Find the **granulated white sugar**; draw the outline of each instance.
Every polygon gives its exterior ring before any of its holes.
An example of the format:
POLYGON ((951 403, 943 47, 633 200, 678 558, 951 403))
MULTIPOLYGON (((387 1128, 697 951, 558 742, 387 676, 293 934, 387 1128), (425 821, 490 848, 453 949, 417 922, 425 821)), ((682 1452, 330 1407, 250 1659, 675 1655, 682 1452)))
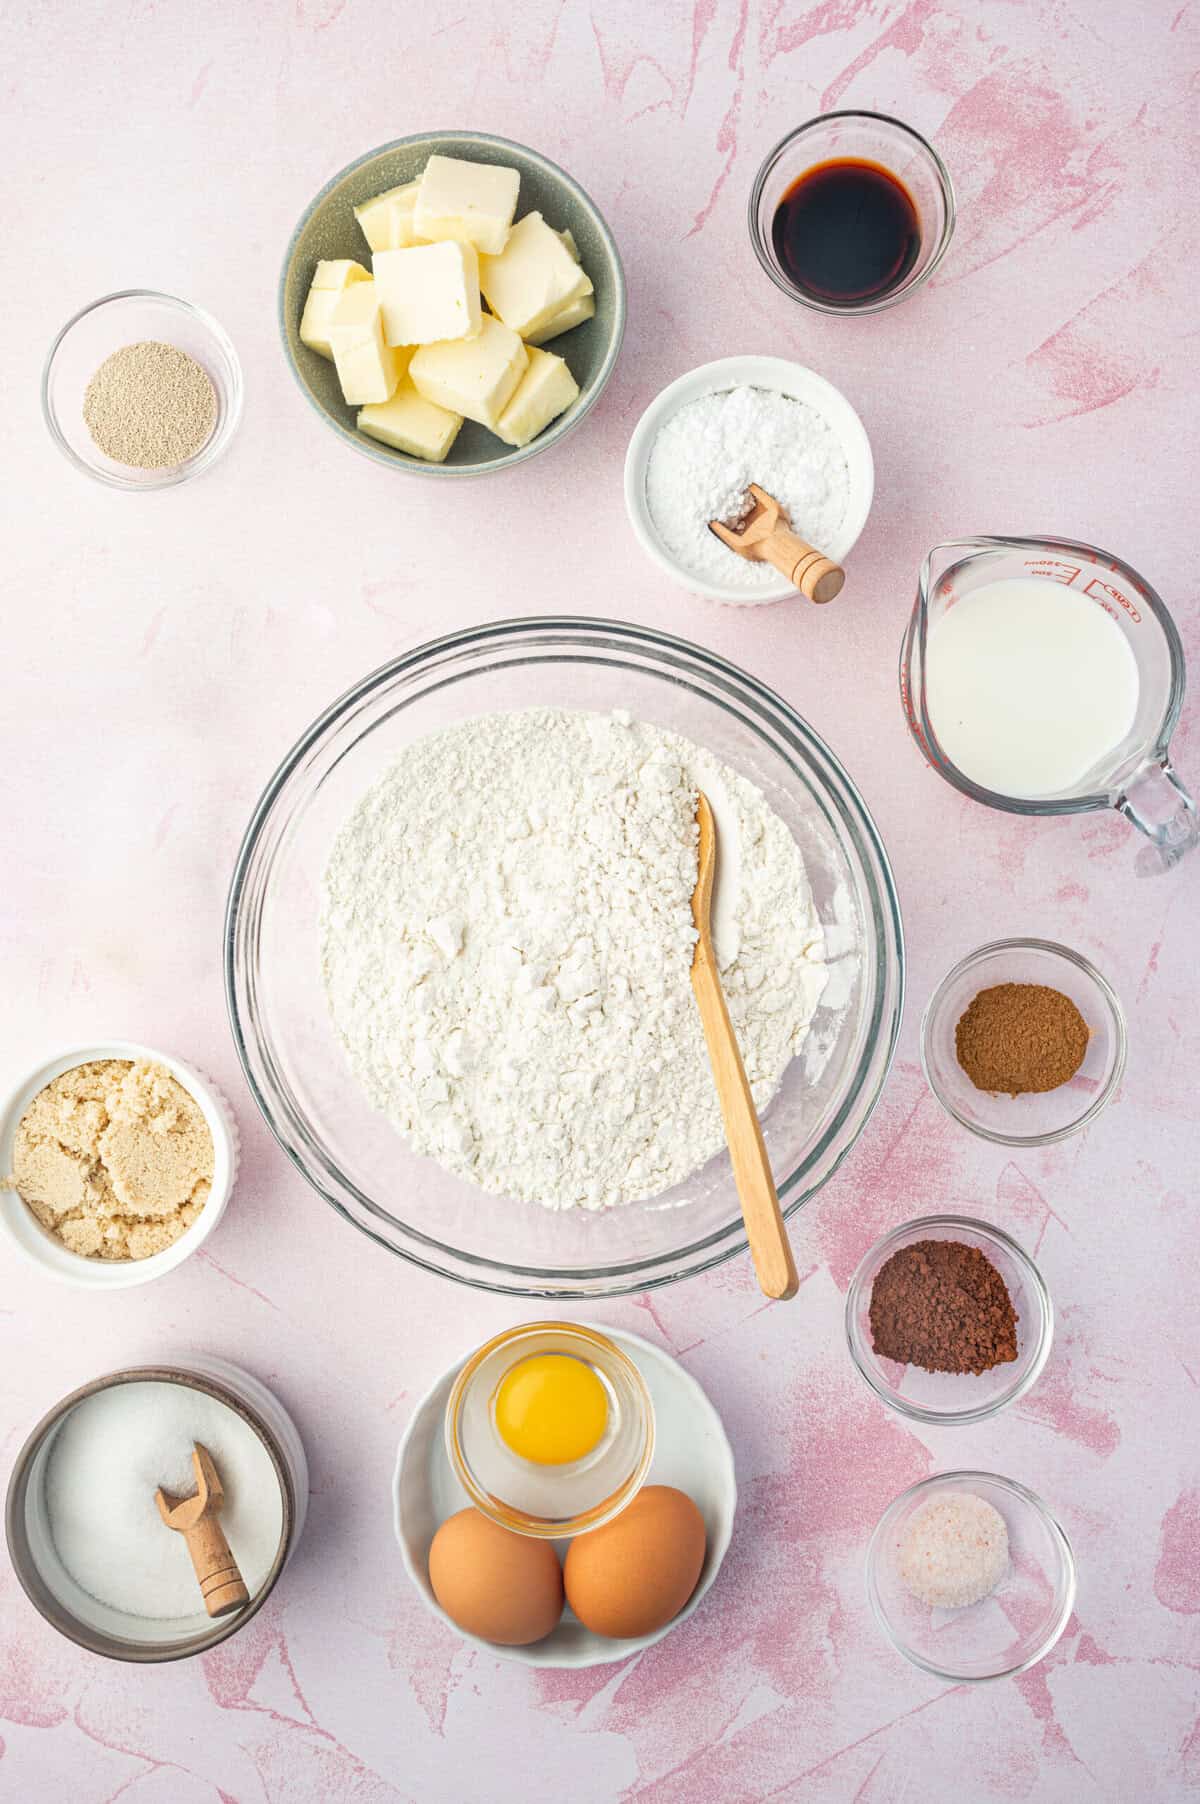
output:
POLYGON ((651 446, 646 473, 646 498, 652 522, 668 554, 690 575, 712 583, 753 590, 778 586, 781 574, 768 563, 748 561, 726 546, 708 529, 710 520, 729 522, 742 516, 749 483, 754 482, 775 498, 789 515, 793 532, 818 549, 828 552, 847 513, 850 491, 849 471, 842 443, 824 416, 808 403, 776 391, 743 386, 689 401, 664 423, 651 446))
POLYGON ((994 1591, 1007 1569, 1009 1548, 1007 1527, 1001 1514, 983 1498, 968 1492, 938 1495, 919 1507, 907 1521, 898 1546, 898 1567, 901 1580, 913 1596, 934 1608, 956 1609, 974 1604, 994 1591))
POLYGON ((55 1436, 45 1471, 45 1501, 51 1538, 67 1574, 90 1596, 114 1609, 148 1620, 189 1618, 204 1613, 204 1605, 184 1537, 163 1524, 154 1498, 157 1487, 182 1498, 197 1491, 191 1452, 197 1441, 211 1452, 225 1492, 220 1521, 252 1599, 260 1589, 276 1556, 284 1522, 279 1479, 266 1447, 247 1422, 220 1400, 182 1384, 155 1380, 115 1385, 87 1397, 71 1411, 55 1436))

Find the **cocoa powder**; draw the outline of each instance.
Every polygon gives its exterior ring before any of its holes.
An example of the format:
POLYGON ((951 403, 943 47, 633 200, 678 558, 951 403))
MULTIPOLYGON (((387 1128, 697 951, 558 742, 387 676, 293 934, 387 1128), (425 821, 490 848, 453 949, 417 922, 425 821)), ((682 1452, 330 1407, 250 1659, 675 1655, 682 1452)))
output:
POLYGON ((977 1089, 1014 1096, 1055 1090, 1076 1074, 1086 1054, 1089 1035, 1087 1025, 1075 1004, 1060 992, 1046 985, 1007 983, 980 990, 956 1024, 956 1053, 961 1066, 977 1089))
POLYGON ((936 1372, 980 1374, 1017 1358, 1016 1314, 1003 1277, 979 1249, 961 1242, 927 1239, 899 1249, 883 1264, 873 1283, 868 1319, 877 1356, 936 1372))

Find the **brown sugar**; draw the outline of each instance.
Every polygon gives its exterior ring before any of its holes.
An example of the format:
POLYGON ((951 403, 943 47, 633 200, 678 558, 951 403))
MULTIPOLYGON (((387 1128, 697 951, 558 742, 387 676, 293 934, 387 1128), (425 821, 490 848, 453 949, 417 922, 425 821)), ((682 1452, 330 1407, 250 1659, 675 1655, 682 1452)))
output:
POLYGON ((959 1063, 978 1090, 1013 1095, 1051 1091, 1072 1079, 1088 1051, 1088 1027, 1074 1002, 1060 992, 1045 985, 1008 983, 980 990, 958 1021, 954 1035, 959 1063))
POLYGON ((23 1114, 16 1131, 11 1184, 41 1224, 75 1254, 106 1260, 134 1260, 148 1257, 173 1244, 199 1214, 210 1191, 215 1163, 212 1134, 199 1104, 164 1067, 145 1061, 107 1059, 88 1062, 63 1072, 37 1093, 23 1114))

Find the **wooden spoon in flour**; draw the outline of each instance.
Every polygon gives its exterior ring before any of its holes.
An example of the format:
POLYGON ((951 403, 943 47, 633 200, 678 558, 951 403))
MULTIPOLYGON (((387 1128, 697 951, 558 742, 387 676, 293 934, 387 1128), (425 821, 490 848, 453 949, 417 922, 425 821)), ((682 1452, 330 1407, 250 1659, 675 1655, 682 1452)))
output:
POLYGON ((753 482, 746 493, 751 504, 735 522, 709 521, 710 529, 725 545, 749 561, 768 561, 811 601, 823 604, 835 598, 844 586, 845 576, 842 568, 791 531, 789 515, 773 497, 753 482))
POLYGON ((766 1296, 779 1301, 793 1297, 800 1285, 756 1110, 723 993, 712 936, 711 917, 716 860, 716 828, 710 804, 702 792, 697 796, 696 818, 699 831, 698 876, 691 904, 697 936, 690 975, 704 1030, 750 1248, 760 1287, 766 1296))

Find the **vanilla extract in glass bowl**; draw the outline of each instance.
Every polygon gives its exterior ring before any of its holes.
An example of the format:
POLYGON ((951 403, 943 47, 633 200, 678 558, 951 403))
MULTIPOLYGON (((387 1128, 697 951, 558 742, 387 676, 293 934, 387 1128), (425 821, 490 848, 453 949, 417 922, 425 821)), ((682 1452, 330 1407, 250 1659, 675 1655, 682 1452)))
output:
POLYGON ((881 311, 908 297, 931 276, 947 250, 955 224, 955 201, 950 175, 934 148, 915 130, 889 115, 847 109, 812 118, 781 141, 763 162, 752 191, 748 216, 753 248, 768 276, 795 301, 820 312, 857 315, 881 311))
POLYGON ((812 166, 789 185, 777 206, 772 221, 772 241, 781 266, 804 295, 832 306, 853 306, 880 300, 900 284, 916 262, 922 240, 917 206, 905 185, 884 165, 858 158, 840 158, 812 166))

